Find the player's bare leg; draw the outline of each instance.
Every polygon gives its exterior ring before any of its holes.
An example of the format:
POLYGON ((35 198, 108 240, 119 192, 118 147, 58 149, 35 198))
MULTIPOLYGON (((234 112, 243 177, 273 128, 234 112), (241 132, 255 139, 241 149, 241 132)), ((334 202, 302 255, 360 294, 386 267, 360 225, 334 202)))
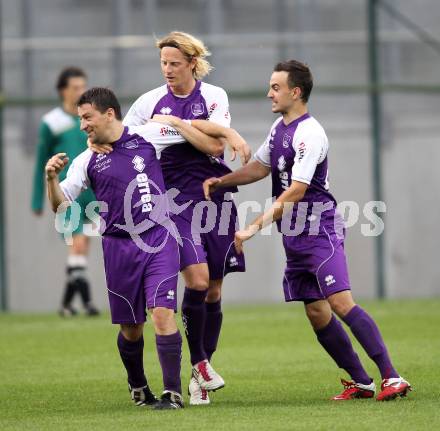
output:
POLYGON ((363 310, 360 306, 356 305, 352 297, 351 291, 344 291, 331 295, 328 300, 332 309, 350 328, 353 334, 362 346, 368 355, 376 364, 380 371, 382 379, 382 389, 377 398, 379 400, 387 400, 396 398, 398 396, 406 396, 407 392, 411 390, 411 385, 400 376, 393 366, 386 347, 378 327, 370 315, 363 310))
POLYGON ((357 355, 347 334, 338 319, 333 314, 328 300, 317 300, 305 302, 305 310, 319 342, 340 368, 344 369, 351 377, 353 381, 349 382, 344 380, 342 382, 345 388, 343 392, 332 399, 336 400, 346 400, 356 398, 370 398, 374 396, 375 392, 375 386, 363 367, 357 355))
POLYGON ((209 363, 207 354, 204 348, 204 336, 206 321, 206 307, 205 302, 209 285, 209 272, 207 263, 191 264, 182 271, 186 286, 182 306, 182 317, 188 342, 193 370, 193 376, 199 383, 202 388, 208 391, 220 389, 224 386, 224 380, 213 369, 209 363))
POLYGON ((121 359, 126 369, 128 378, 128 388, 133 402, 138 406, 144 406, 156 404, 157 400, 149 388, 143 366, 143 350, 144 346, 143 331, 144 323, 139 324, 121 324, 118 336, 117 343, 121 359))

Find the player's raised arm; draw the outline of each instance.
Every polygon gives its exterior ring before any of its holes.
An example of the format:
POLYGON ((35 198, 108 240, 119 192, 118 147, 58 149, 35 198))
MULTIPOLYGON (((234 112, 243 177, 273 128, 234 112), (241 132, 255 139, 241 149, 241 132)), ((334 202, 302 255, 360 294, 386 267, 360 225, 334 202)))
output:
POLYGON ((51 203, 53 211, 57 211, 58 206, 62 203, 69 203, 77 199, 81 192, 90 187, 90 181, 87 174, 87 166, 93 153, 87 149, 73 160, 65 179, 59 184, 58 175, 67 164, 68 160, 65 153, 61 153, 57 154, 50 159, 46 166, 46 179, 48 190, 48 196, 51 203))
MULTIPOLYGON (((207 104, 209 107, 209 117, 205 120, 201 120, 197 119, 192 125, 198 127, 195 123, 200 124, 199 130, 209 134, 206 127, 210 127, 211 124, 216 124, 230 129, 231 119, 229 108, 229 103, 227 93, 222 88, 209 85, 207 85, 202 88, 202 92, 207 104), (200 127, 205 127, 202 130, 200 127)), ((220 138, 229 149, 231 153, 230 161, 234 161, 237 155, 240 157, 241 163, 243 166, 250 160, 251 156, 250 148, 244 140, 237 134, 240 139, 238 141, 235 136, 227 139, 223 138, 220 138)))
POLYGON ((169 115, 162 115, 156 114, 150 121, 167 125, 177 130, 182 137, 200 151, 215 156, 219 156, 223 154, 224 150, 224 143, 219 138, 225 136, 214 136, 204 133, 195 127, 192 127, 190 123, 175 116, 169 115))
POLYGON ((219 178, 210 178, 204 181, 203 186, 205 198, 210 201, 210 194, 221 188, 225 188, 233 186, 246 185, 256 182, 267 176, 271 172, 270 167, 266 166, 257 160, 253 160, 246 165, 241 167, 237 170, 219 178))
POLYGON ((208 135, 217 137, 222 140, 226 140, 226 142, 230 148, 231 152, 231 161, 235 160, 236 154, 239 155, 242 165, 245 165, 251 159, 251 150, 248 144, 236 130, 228 127, 223 126, 213 121, 201 120, 192 120, 191 125, 202 132, 208 135))
MULTIPOLYGON (((304 136, 301 143, 302 147, 302 151, 294 146, 296 153, 294 162, 291 174, 292 182, 288 189, 283 192, 276 200, 268 211, 258 217, 247 227, 243 230, 236 232, 235 239, 236 250, 240 253, 242 250, 242 243, 252 237, 260 230, 272 223, 282 218, 285 210, 290 208, 297 203, 302 200, 311 182, 318 164, 322 162, 327 153, 328 147, 328 143, 326 137, 319 134, 311 133, 304 136)), ((269 140, 265 141, 256 154, 256 158, 261 160, 264 163, 269 163, 270 158, 268 157, 269 140)))
POLYGON ((68 159, 65 153, 58 153, 49 159, 47 163, 45 168, 48 197, 51 203, 52 209, 55 213, 61 203, 67 203, 68 201, 62 190, 60 186, 59 181, 58 175, 64 168, 68 163, 68 159))
POLYGON ((308 187, 308 184, 296 181, 293 181, 290 187, 279 196, 273 204, 270 209, 259 216, 244 229, 236 232, 234 241, 236 250, 239 254, 243 252, 243 242, 251 238, 259 231, 265 227, 278 220, 281 219, 285 210, 303 199, 305 193, 308 187))

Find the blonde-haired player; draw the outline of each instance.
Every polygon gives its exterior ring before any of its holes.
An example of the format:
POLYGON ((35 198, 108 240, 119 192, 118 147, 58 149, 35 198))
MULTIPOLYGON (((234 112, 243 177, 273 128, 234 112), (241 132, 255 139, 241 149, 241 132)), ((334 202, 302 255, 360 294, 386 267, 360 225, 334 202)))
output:
POLYGON ((212 54, 210 52, 202 41, 187 33, 174 31, 164 37, 156 41, 156 46, 161 50, 165 47, 171 47, 173 46, 181 52, 187 59, 189 63, 193 62, 194 66, 191 72, 195 80, 200 80, 207 76, 213 68, 206 58, 212 54))
MULTIPOLYGON (((200 220, 200 226, 214 226, 210 232, 195 229, 193 218, 197 213, 196 209, 204 205, 203 181, 213 176, 222 176, 231 172, 223 160, 224 142, 204 135, 183 120, 208 120, 229 128, 230 122, 228 96, 222 88, 201 81, 212 68, 206 58, 210 53, 201 41, 189 34, 175 31, 156 41, 160 52, 161 68, 166 84, 145 93, 135 101, 123 121, 126 126, 142 125, 152 118, 175 128, 190 143, 170 146, 161 153, 161 165, 167 190, 176 189, 180 192, 174 200, 179 204, 184 204, 188 207, 182 212, 173 216, 173 220, 179 231, 183 244, 180 248, 180 269, 186 284, 182 306, 182 315, 191 357, 192 373, 189 390, 191 396, 190 403, 194 405, 209 404, 208 392, 222 388, 225 384, 222 378, 210 365, 211 356, 216 349, 222 324, 221 289, 224 276, 228 273, 245 270, 243 255, 237 255, 233 244, 237 213, 235 205, 230 199, 231 192, 237 191, 236 187, 225 189, 213 196, 215 219, 207 220, 212 211, 208 211, 208 215, 200 220), (208 141, 212 139, 212 147, 219 149, 210 156, 195 149, 208 141), (227 210, 229 217, 221 217, 227 210)), ((232 160, 238 152, 243 165, 250 159, 250 147, 237 135, 237 139, 228 142, 232 150, 232 160)))

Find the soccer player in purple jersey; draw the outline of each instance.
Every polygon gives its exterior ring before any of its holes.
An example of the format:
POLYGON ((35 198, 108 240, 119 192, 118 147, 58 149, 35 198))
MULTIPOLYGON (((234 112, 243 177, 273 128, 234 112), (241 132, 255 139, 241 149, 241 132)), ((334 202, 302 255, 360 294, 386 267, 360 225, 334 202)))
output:
MULTIPOLYGON (((58 176, 68 162, 65 152, 52 157, 46 165, 46 174, 49 198, 55 212, 62 203, 66 206, 75 199, 84 189, 91 188, 101 204, 103 251, 112 322, 120 325, 117 343, 122 361, 127 371, 131 396, 136 405, 152 405, 157 409, 172 409, 184 407, 181 393, 180 368, 182 339, 175 320, 177 279, 179 270, 178 236, 169 217, 169 204, 159 160, 161 152, 169 145, 184 145, 185 141, 175 130, 158 123, 150 122, 145 125, 128 127, 122 124, 120 106, 112 91, 104 88, 93 88, 82 95, 78 103, 78 111, 81 122, 81 129, 86 132, 90 141, 97 146, 108 144, 114 147, 111 155, 96 154, 88 149, 74 159, 65 179, 60 184, 58 176), (156 344, 163 375, 164 391, 159 402, 151 392, 143 368, 143 330, 146 307, 150 311, 156 334, 156 344)), ((213 136, 224 137, 222 133, 213 131, 213 136)), ((208 145, 206 150, 213 151, 208 145)), ((218 126, 210 129, 222 129, 218 126)))
POLYGON ((210 365, 211 358, 216 349, 222 325, 221 292, 223 278, 227 273, 245 270, 244 257, 235 253, 233 245, 237 213, 235 205, 230 199, 230 192, 236 192, 236 187, 224 189, 214 195, 213 200, 218 210, 214 228, 209 232, 198 235, 191 226, 195 207, 204 200, 202 185, 204 180, 213 176, 221 176, 231 172, 223 160, 223 151, 208 156, 194 146, 210 142, 213 147, 223 148, 227 142, 232 150, 232 160, 238 152, 243 165, 250 159, 250 149, 242 139, 234 139, 223 142, 207 137, 194 127, 182 122, 181 119, 197 120, 199 127, 201 122, 218 124, 227 127, 231 126, 227 94, 222 88, 200 81, 212 68, 205 58, 209 53, 201 41, 186 33, 173 32, 156 42, 160 52, 161 69, 167 83, 142 95, 132 106, 124 119, 124 125, 142 125, 152 118, 175 127, 189 143, 171 146, 162 151, 161 164, 167 189, 178 189, 177 202, 192 202, 188 209, 172 217, 184 242, 180 247, 180 266, 186 286, 182 304, 182 315, 193 367, 189 388, 191 405, 209 404, 208 390, 217 390, 224 386, 224 381, 210 365), (222 213, 230 213, 229 225, 221 229, 222 213))
POLYGON ((268 96, 272 101, 272 112, 282 114, 274 123, 265 142, 255 154, 255 160, 234 172, 220 178, 210 178, 203 183, 206 199, 213 192, 225 187, 250 184, 272 174, 273 194, 276 199, 271 209, 260 216, 243 230, 236 232, 235 241, 237 252, 242 252, 244 242, 275 220, 283 236, 283 243, 287 260, 283 284, 286 301, 304 301, 305 310, 319 342, 338 365, 351 376, 352 381, 341 380, 345 390, 333 400, 343 400, 374 397, 376 388, 374 383, 363 367, 346 332, 334 313, 348 325, 356 338, 379 369, 382 377, 381 391, 376 400, 387 400, 406 395, 411 388, 410 384, 401 377, 393 366, 378 328, 373 320, 352 298, 344 249, 344 231, 342 219, 336 210, 336 201, 329 192, 328 175, 328 142, 324 129, 308 112, 307 104, 313 85, 312 74, 306 65, 294 60, 276 64, 270 82, 268 96))

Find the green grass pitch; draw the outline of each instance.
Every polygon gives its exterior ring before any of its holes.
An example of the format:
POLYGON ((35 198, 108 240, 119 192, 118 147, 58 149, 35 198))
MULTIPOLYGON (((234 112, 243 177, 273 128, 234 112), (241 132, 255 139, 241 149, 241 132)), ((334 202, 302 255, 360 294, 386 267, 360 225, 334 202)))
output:
MULTIPOLYGON (((318 344, 306 319, 301 305, 284 304, 267 306, 225 307, 224 324, 219 349, 212 362, 226 380, 225 388, 211 396, 211 406, 189 407, 181 411, 156 412, 132 405, 127 391, 125 374, 116 349, 117 327, 110 324, 108 315, 96 319, 78 318, 63 321, 55 315, 0 314, 0 430, 207 430, 407 430, 440 429, 440 300, 368 302, 362 303, 378 322, 397 368, 413 385, 414 390, 407 398, 385 403, 368 400, 358 400, 346 402, 332 402, 327 399, 341 390, 338 378, 346 376, 334 364, 318 344)), ((153 390, 159 394, 161 387, 160 373, 151 325, 147 325, 145 333, 145 366, 153 390)), ((356 349, 377 384, 381 381, 377 370, 355 341, 356 349)), ((182 369, 182 381, 186 389, 190 373, 188 353, 185 345, 182 369)))

